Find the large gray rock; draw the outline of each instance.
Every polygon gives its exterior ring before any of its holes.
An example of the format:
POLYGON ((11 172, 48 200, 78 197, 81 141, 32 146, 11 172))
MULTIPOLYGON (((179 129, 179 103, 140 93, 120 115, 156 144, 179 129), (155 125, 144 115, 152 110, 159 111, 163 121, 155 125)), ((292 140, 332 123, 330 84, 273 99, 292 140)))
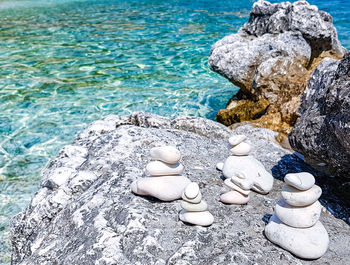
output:
MULTIPOLYGON (((261 100, 268 100, 270 104, 269 108, 264 104, 265 112, 280 114, 269 117, 276 123, 294 125, 298 117, 299 97, 303 92, 312 70, 322 58, 326 56, 340 58, 344 55, 345 51, 337 39, 337 32, 332 23, 332 17, 324 11, 319 11, 317 7, 309 4, 305 1, 298 1, 294 3, 285 2, 277 4, 272 4, 266 1, 260 0, 253 5, 249 20, 237 33, 225 37, 215 43, 212 47, 209 59, 209 65, 212 70, 224 76, 234 84, 240 87, 241 91, 236 98, 235 104, 229 104, 226 110, 222 110, 218 113, 217 120, 227 125, 247 118, 239 113, 243 105, 248 105, 253 114, 252 119, 258 118, 265 113, 263 109, 258 108, 260 115, 256 115, 253 107, 241 100, 250 100, 260 105, 261 100)), ((268 124, 268 118, 264 121, 268 124)))
POLYGON ((324 59, 316 69, 310 79, 306 90, 302 98, 302 102, 300 110, 301 116, 289 136, 291 146, 300 153, 304 154, 306 158, 316 161, 325 163, 332 169, 331 174, 335 176, 333 184, 337 192, 342 192, 350 205, 350 98, 350 55, 348 52, 342 60, 324 59))
MULTIPOLYGON (((263 235, 264 226, 273 210, 276 200, 280 197, 281 181, 277 181, 273 190, 267 195, 252 194, 250 203, 245 206, 228 206, 219 202, 220 193, 226 191, 221 175, 215 168, 216 163, 229 156, 228 139, 232 133, 246 134, 253 147, 251 154, 258 158, 275 177, 281 179, 290 171, 305 171, 306 165, 289 151, 280 147, 275 140, 276 133, 266 129, 256 128, 249 125, 239 126, 234 133, 218 123, 204 119, 189 117, 181 117, 173 119, 147 114, 137 113, 126 117, 111 116, 102 121, 97 121, 80 133, 74 143, 64 148, 43 173, 43 180, 40 188, 33 198, 28 208, 14 218, 12 224, 13 264, 180 264, 306 264, 282 249, 272 244, 263 235), (207 228, 184 225, 178 218, 178 213, 181 209, 179 201, 166 203, 150 198, 135 195, 130 192, 131 181, 144 176, 144 170, 150 159, 149 152, 153 146, 170 144, 176 146, 181 152, 186 176, 199 183, 204 198, 208 203, 210 212, 215 216, 215 223, 207 228), (282 157, 289 157, 288 163, 284 164, 282 157)), ((330 249, 322 258, 312 264, 350 264, 350 258, 344 245, 350 245, 350 230, 348 225, 325 210, 320 218, 330 235, 330 249)), ((328 208, 333 206, 324 201, 324 205, 328 208)), ((347 212, 339 207, 339 212, 347 212)))

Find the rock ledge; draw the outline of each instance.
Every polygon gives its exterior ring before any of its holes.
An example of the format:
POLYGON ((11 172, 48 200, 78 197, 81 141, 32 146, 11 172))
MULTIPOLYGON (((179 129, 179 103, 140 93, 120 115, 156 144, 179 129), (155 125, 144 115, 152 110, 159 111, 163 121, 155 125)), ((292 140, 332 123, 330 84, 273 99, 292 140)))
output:
MULTIPOLYGON (((28 207, 12 220, 12 241, 13 245, 12 264, 41 265, 58 264, 248 264, 307 264, 269 242, 264 236, 262 232, 281 190, 281 182, 277 181, 273 190, 267 195, 252 194, 249 204, 245 206, 228 206, 219 202, 219 197, 225 190, 220 174, 215 168, 216 163, 224 160, 229 154, 226 142, 231 134, 245 134, 253 147, 252 152, 276 178, 282 179, 287 171, 305 171, 305 165, 295 157, 286 164, 281 163, 281 157, 294 157, 289 151, 282 148, 274 141, 276 133, 266 129, 252 127, 248 125, 239 127, 233 132, 220 124, 209 120, 191 117, 181 117, 173 119, 142 113, 136 113, 126 117, 110 116, 102 121, 96 121, 80 133, 74 143, 63 148, 44 172, 41 186, 28 207), (149 150, 154 146, 170 144, 177 147, 182 155, 181 161, 185 169, 184 175, 192 181, 197 182, 215 220, 212 226, 206 228, 184 225, 178 218, 178 213, 181 209, 179 201, 165 203, 151 198, 136 196, 130 192, 130 184, 136 179, 144 176, 144 169, 149 161, 149 150)), ((350 230, 347 224, 326 211, 320 217, 330 235, 330 249, 323 257, 311 264, 350 264, 350 257, 343 245, 350 245, 350 230)))

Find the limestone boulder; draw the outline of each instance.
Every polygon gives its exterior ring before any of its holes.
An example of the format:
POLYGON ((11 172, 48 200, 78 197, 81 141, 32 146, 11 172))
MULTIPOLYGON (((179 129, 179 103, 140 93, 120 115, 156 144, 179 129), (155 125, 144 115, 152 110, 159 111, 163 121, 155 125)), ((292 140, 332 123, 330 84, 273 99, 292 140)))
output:
MULTIPOLYGON (((263 234, 264 227, 273 211, 273 207, 280 196, 283 178, 286 172, 304 172, 308 166, 289 151, 279 146, 275 139, 276 133, 266 129, 256 128, 249 125, 240 126, 233 132, 221 124, 201 118, 189 117, 168 118, 144 113, 136 113, 128 116, 110 116, 103 120, 95 122, 80 133, 74 143, 62 150, 43 172, 43 181, 28 207, 12 220, 12 264, 41 265, 62 264, 158 264, 266 264, 312 264, 306 261, 302 261, 283 249, 269 242, 263 234), (181 201, 163 202, 151 197, 135 195, 130 190, 130 185, 134 180, 146 177, 145 168, 150 161, 149 155, 151 147, 171 145, 177 148, 181 154, 180 162, 186 170, 183 174, 193 182, 197 182, 208 209, 214 217, 215 221, 210 227, 189 226, 180 221, 181 201), (227 191, 223 184, 222 173, 216 170, 215 165, 230 155, 227 146, 229 137, 234 133, 248 135, 247 141, 254 143, 251 154, 264 164, 266 169, 277 178, 273 188, 267 196, 251 192, 249 204, 240 206, 223 204, 219 200, 222 193, 227 191)), ((347 209, 339 206, 323 186, 324 193, 320 200, 329 211, 323 210, 320 219, 329 233, 329 251, 313 264, 350 264, 350 257, 345 246, 350 245, 350 229, 346 222, 347 209)))
POLYGON ((345 54, 345 50, 338 41, 337 32, 332 22, 332 16, 305 1, 298 1, 293 3, 287 2, 273 4, 263 0, 259 0, 253 4, 249 20, 240 29, 238 33, 229 35, 218 41, 212 47, 209 59, 209 65, 212 70, 222 75, 234 84, 240 88, 240 92, 230 100, 226 110, 219 110, 217 120, 226 125, 247 120, 255 120, 262 125, 288 133, 299 117, 300 96, 305 89, 308 80, 313 70, 323 57, 341 58, 345 54), (262 118, 266 115, 270 118, 262 118))

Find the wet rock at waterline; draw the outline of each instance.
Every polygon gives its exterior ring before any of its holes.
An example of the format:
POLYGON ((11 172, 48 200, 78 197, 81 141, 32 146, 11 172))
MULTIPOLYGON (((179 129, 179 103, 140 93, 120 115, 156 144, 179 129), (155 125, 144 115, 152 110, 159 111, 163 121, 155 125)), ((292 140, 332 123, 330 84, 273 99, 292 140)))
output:
POLYGON ((254 3, 251 11, 249 20, 239 29, 238 33, 227 36, 217 42, 212 46, 209 59, 209 65, 212 70, 225 77, 240 88, 240 92, 231 99, 225 110, 219 110, 217 117, 218 121, 228 126, 234 123, 249 120, 257 120, 262 125, 288 133, 299 117, 300 96, 305 89, 308 80, 313 70, 324 57, 342 58, 346 51, 341 45, 337 38, 337 32, 332 23, 332 17, 327 13, 304 1, 278 3, 274 4, 261 0, 254 3), (263 118, 266 114, 270 118, 263 118))

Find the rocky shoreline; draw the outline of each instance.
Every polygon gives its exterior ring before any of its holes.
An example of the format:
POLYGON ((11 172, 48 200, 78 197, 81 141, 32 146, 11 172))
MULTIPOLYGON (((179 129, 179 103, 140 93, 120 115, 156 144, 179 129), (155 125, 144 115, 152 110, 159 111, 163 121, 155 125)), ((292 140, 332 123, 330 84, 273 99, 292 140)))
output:
MULTIPOLYGON (((263 264, 346 264, 350 262, 348 250, 343 247, 350 244, 350 226, 329 212, 326 208, 331 210, 336 215, 346 214, 347 208, 342 207, 326 189, 320 200, 324 207, 320 219, 328 231, 330 239, 329 249, 324 256, 315 261, 302 261, 268 241, 263 234, 264 227, 273 212, 273 207, 279 197, 285 174, 292 172, 311 171, 310 167, 290 151, 281 147, 275 140, 277 133, 267 129, 244 125, 238 127, 233 132, 224 126, 209 120, 191 117, 182 117, 171 119, 151 114, 137 113, 129 116, 110 116, 102 121, 96 121, 80 133, 74 143, 63 148, 57 158, 53 160, 45 171, 40 189, 33 198, 29 207, 12 220, 12 241, 13 245, 12 264, 197 264, 219 264, 233 262, 244 264, 258 263, 263 264), (146 197, 135 196, 130 190, 130 183, 144 175, 144 169, 149 161, 149 150, 157 144, 172 145, 179 149, 182 155, 181 162, 186 170, 184 174, 191 180, 198 183, 211 212, 217 221, 209 228, 200 228, 184 225, 177 217, 181 207, 178 201, 166 203, 146 197), (231 134, 244 134, 248 136, 247 142, 252 145, 251 154, 258 159, 275 178, 275 184, 269 195, 252 194, 248 205, 239 206, 222 204, 219 200, 224 187, 220 172, 215 169, 216 163, 224 160, 229 155, 227 140, 231 134)), ((317 184, 323 188, 322 183, 317 184)))
POLYGON ((249 121, 257 125, 277 131, 286 136, 289 134, 289 141, 293 150, 300 152, 306 159, 312 165, 325 173, 323 178, 327 179, 332 178, 330 185, 336 193, 340 193, 345 203, 350 204, 350 177, 348 177, 350 156, 350 84, 350 53, 338 42, 337 33, 330 15, 305 1, 297 1, 293 3, 285 2, 273 4, 263 0, 259 0, 253 4, 249 20, 240 29, 237 34, 228 35, 215 43, 212 47, 209 59, 210 68, 222 75, 234 84, 240 87, 240 92, 230 100, 226 108, 219 111, 216 120, 228 126, 242 122, 249 121))
MULTIPOLYGON (((73 144, 64 147, 44 171, 40 187, 27 208, 12 219, 11 225, 12 239, 12 264, 178 264, 350 264, 350 241, 350 182, 348 177, 350 156, 350 71, 350 55, 340 44, 330 15, 303 1, 275 4, 260 0, 254 4, 249 21, 237 33, 218 41, 212 48, 209 66, 242 89, 229 103, 227 109, 219 111, 217 119, 224 124, 201 118, 191 117, 169 118, 141 112, 125 116, 112 115, 95 122, 79 133, 73 144), (308 172, 314 176, 313 183, 305 188, 287 180, 301 191, 316 189, 312 203, 317 203, 317 221, 323 224, 329 236, 329 248, 321 258, 314 260, 300 259, 269 241, 269 236, 278 242, 280 235, 265 235, 264 230, 269 221, 280 224, 274 213, 274 207, 281 196, 281 190, 291 192, 291 188, 282 181, 288 173, 308 172), (229 139, 235 155, 240 156, 248 154, 257 159, 269 177, 273 176, 274 184, 262 190, 264 194, 251 192, 242 205, 230 205, 222 203, 228 201, 224 184, 226 169, 223 162, 230 154, 228 146, 229 139), (169 169, 182 177, 182 185, 173 197, 152 187, 145 191, 137 180, 144 180, 148 172, 152 182, 168 178, 169 169), (198 206, 208 218, 203 227, 187 225, 191 211, 198 206), (156 154, 159 146, 173 146, 179 155, 165 162, 156 154), (180 195, 182 188, 194 183, 200 205, 185 204, 193 198, 180 195), (287 134, 292 130, 289 136, 291 147, 299 153, 280 145, 279 133, 287 134), (160 161, 150 162, 150 156, 160 161), (184 202, 175 201, 181 196, 184 202), (241 139, 239 143, 231 139, 241 139)), ((282 222, 294 226, 286 217, 282 222)), ((178 181, 180 176, 170 176, 178 181)))
POLYGON ((328 170, 328 178, 332 178, 334 183, 332 185, 350 206, 350 178, 349 174, 350 170, 350 67, 350 53, 347 53, 342 60, 324 59, 311 76, 305 93, 303 94, 301 108, 301 116, 295 125, 289 137, 289 140, 293 149, 301 153, 308 159, 328 170))
POLYGON ((231 99, 226 108, 219 111, 216 120, 228 126, 234 123, 251 120, 265 127, 288 134, 300 115, 298 110, 300 103, 300 96, 304 91, 311 74, 323 58, 329 57, 340 60, 346 52, 337 39, 337 32, 332 22, 332 16, 305 1, 298 1, 293 3, 285 2, 277 4, 272 4, 263 0, 259 0, 253 4, 249 20, 239 29, 238 33, 227 36, 215 43, 212 47, 209 59, 209 65, 211 69, 225 77, 231 82, 240 88, 240 92, 231 99))

